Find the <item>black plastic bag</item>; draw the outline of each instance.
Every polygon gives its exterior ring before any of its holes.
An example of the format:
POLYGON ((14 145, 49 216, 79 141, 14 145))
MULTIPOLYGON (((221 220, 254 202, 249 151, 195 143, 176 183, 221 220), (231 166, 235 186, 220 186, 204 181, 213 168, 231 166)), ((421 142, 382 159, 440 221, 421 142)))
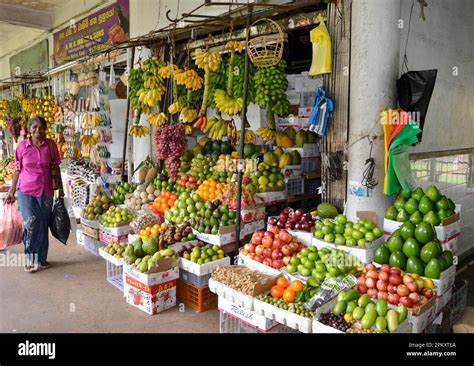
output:
POLYGON ((52 235, 62 243, 66 245, 71 229, 71 225, 68 212, 65 206, 63 198, 55 198, 54 200, 51 217, 50 223, 49 225, 52 235))
POLYGON ((421 143, 424 123, 429 104, 435 84, 437 73, 437 69, 431 69, 433 70, 410 71, 402 75, 397 82, 397 87, 399 106, 407 112, 418 112, 418 116, 413 116, 422 130, 417 136, 421 143))

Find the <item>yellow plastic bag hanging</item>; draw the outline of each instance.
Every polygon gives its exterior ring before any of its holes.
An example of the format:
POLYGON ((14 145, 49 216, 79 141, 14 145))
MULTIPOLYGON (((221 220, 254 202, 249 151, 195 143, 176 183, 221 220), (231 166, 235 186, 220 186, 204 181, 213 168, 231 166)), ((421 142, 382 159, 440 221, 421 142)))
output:
POLYGON ((331 47, 331 39, 329 35, 328 31, 324 22, 324 18, 320 15, 318 15, 318 19, 320 23, 318 27, 314 28, 310 33, 310 40, 312 43, 313 54, 312 55, 312 62, 311 67, 309 71, 309 76, 315 76, 331 72, 331 62, 332 58, 331 47))

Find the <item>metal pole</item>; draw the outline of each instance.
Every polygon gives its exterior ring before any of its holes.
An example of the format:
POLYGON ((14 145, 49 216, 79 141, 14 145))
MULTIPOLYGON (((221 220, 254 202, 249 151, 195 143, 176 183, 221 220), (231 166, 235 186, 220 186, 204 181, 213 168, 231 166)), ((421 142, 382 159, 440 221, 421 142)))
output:
MULTIPOLYGON (((130 87, 128 82, 127 85, 127 98, 126 117, 125 130, 123 150, 122 156, 123 160, 122 159, 121 176, 121 180, 124 181, 124 172, 126 157, 127 146, 128 136, 128 129, 130 117, 130 100, 129 95, 130 87)), ((129 69, 130 71, 133 67, 134 63, 135 51, 135 47, 133 47, 131 53, 131 59, 129 69)), ((132 158, 129 154, 129 172, 130 170, 130 166, 132 163, 132 158)), ((130 176, 129 179, 131 178, 130 176)))
MULTIPOLYGON (((241 131, 239 144, 240 146, 239 156, 238 183, 238 188, 236 214, 237 218, 236 225, 236 242, 238 247, 240 247, 240 239, 241 217, 241 207, 242 185, 242 176, 243 166, 240 166, 240 162, 242 162, 244 157, 243 151, 244 151, 244 141, 246 119, 248 86, 249 57, 247 52, 245 52, 244 77, 243 93, 242 102, 241 125, 241 131)), ((246 20, 246 33, 245 50, 247 50, 248 44, 248 35, 251 22, 252 14, 252 7, 249 7, 246 20)))

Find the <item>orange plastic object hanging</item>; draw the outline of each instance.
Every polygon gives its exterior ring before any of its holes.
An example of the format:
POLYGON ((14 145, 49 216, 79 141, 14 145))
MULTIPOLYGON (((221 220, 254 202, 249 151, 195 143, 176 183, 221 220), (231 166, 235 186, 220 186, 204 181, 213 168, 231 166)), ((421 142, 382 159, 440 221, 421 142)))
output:
POLYGON ((331 72, 331 63, 332 59, 331 48, 331 39, 325 24, 324 19, 321 15, 318 15, 318 19, 320 23, 317 27, 310 31, 310 39, 312 43, 312 63, 309 72, 309 76, 315 76, 331 72))

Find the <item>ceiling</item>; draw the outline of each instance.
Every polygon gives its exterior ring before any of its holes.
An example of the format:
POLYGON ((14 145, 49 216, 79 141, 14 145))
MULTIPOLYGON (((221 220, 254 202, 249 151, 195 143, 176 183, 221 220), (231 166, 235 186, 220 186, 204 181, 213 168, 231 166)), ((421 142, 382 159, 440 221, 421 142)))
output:
POLYGON ((0 4, 12 5, 15 6, 44 11, 53 12, 57 10, 67 4, 70 0, 0 0, 0 4))

